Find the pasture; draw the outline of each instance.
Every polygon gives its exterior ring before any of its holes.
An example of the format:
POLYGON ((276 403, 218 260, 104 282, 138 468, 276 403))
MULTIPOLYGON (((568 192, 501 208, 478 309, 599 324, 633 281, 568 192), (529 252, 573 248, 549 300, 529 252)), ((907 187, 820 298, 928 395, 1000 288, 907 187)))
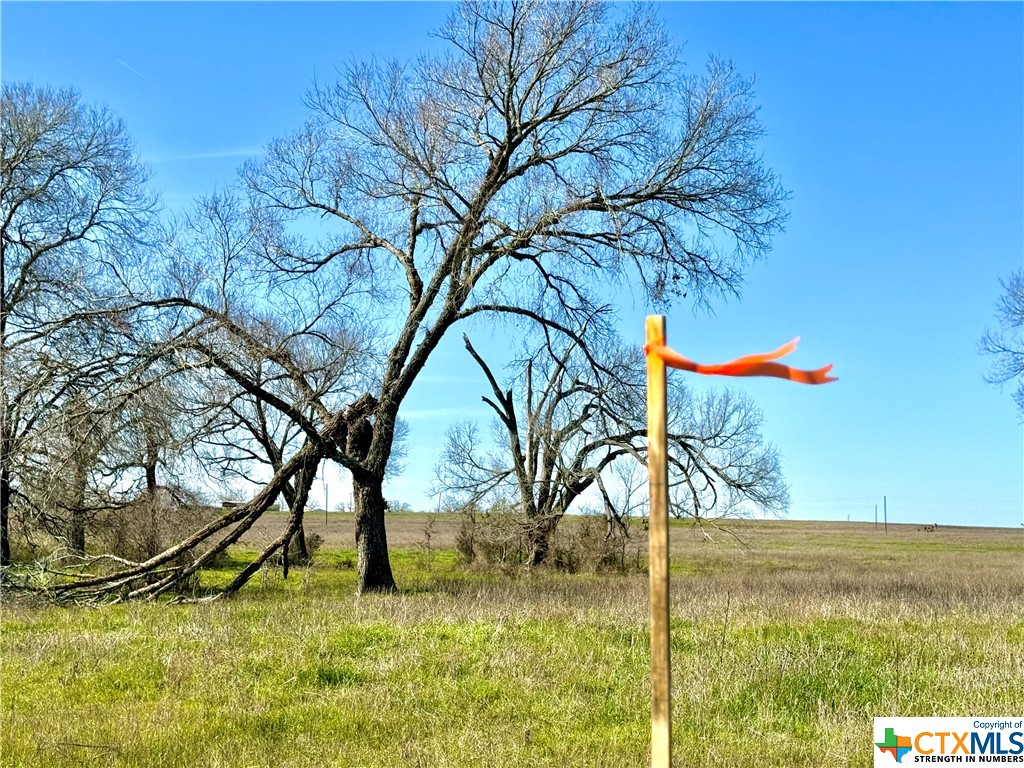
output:
MULTIPOLYGON (((267 569, 233 599, 196 604, 129 604, 96 608, 29 605, 5 594, 3 609, 0 763, 5 768, 68 768, 73 766, 222 768, 552 766, 564 768, 645 766, 649 756, 647 576, 634 566, 615 574, 504 571, 463 565, 454 550, 457 519, 441 515, 392 515, 388 528, 400 595, 356 597, 350 516, 312 512, 306 529, 325 538, 315 564, 282 579, 280 569, 267 569)), ((871 766, 874 715, 1023 715, 1024 700, 1024 531, 890 525, 887 537, 872 525, 775 521, 739 523, 712 543, 692 527, 678 523, 672 527, 673 728, 677 765, 698 767, 871 766)), ((272 515, 246 542, 254 549, 283 522, 272 515)))

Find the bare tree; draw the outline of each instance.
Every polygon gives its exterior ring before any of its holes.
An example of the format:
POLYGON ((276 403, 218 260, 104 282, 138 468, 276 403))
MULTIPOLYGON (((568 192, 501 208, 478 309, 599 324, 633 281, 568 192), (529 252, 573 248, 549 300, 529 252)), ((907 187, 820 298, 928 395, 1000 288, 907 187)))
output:
MULTIPOLYGON (((203 198, 178 231, 168 275, 169 290, 145 303, 172 319, 154 344, 153 356, 176 367, 177 375, 188 377, 192 391, 191 415, 196 428, 190 444, 199 464, 213 477, 240 479, 268 486, 251 501, 188 538, 187 552, 215 543, 199 558, 205 561, 239 538, 280 495, 291 510, 286 530, 237 575, 225 591, 238 590, 277 550, 283 550, 287 568, 291 542, 300 541, 297 554, 305 558, 303 524, 306 501, 317 469, 333 439, 325 436, 340 428, 345 435, 348 417, 363 408, 351 391, 366 388, 367 375, 363 364, 364 330, 340 314, 358 271, 319 281, 296 281, 287 276, 279 279, 263 270, 267 234, 276 225, 231 193, 203 198), (270 480, 260 479, 260 466, 270 471, 270 480)), ((193 567, 169 576, 144 594, 157 594, 192 576, 193 567)), ((163 568, 167 552, 151 558, 150 568, 163 568)))
POLYGON ((199 200, 194 216, 173 231, 162 280, 147 280, 159 290, 149 295, 137 288, 128 329, 137 346, 136 380, 127 386, 126 426, 134 437, 127 439, 120 460, 111 461, 111 472, 145 469, 147 490, 156 486, 156 471, 167 444, 159 439, 174 434, 162 420, 186 414, 190 426, 184 437, 201 462, 217 458, 207 449, 239 426, 238 415, 251 416, 253 404, 277 426, 250 423, 263 438, 279 426, 285 431, 265 456, 273 474, 251 500, 212 520, 200 520, 180 541, 135 563, 121 558, 119 568, 97 575, 88 560, 77 575, 64 567, 61 584, 45 587, 56 598, 152 597, 191 584, 194 575, 222 551, 238 540, 280 495, 293 496, 287 530, 243 569, 224 591, 238 590, 265 562, 299 533, 309 487, 321 460, 349 441, 349 427, 365 423, 371 400, 351 395, 352 388, 364 391, 374 372, 362 362, 363 330, 339 315, 352 287, 352 276, 336 275, 332 280, 298 281, 269 274, 260 260, 267 231, 275 224, 228 194, 199 200), (188 390, 185 407, 174 412, 150 408, 154 391, 167 390, 171 382, 179 393, 188 390))
MULTIPOLYGON (((257 485, 266 470, 275 476, 310 438, 323 458, 326 451, 318 431, 338 411, 346 412, 371 379, 366 364, 367 331, 346 311, 353 291, 372 290, 372 278, 367 281, 359 264, 335 275, 321 274, 319 280, 296 280, 289 275, 266 277, 267 237, 280 244, 285 235, 276 229, 277 223, 231 194, 202 199, 186 225, 192 236, 175 265, 183 292, 193 298, 178 303, 195 321, 182 335, 170 335, 173 351, 187 365, 220 374, 204 388, 196 407, 208 414, 199 459, 222 479, 230 478, 257 485)), ((290 510, 288 534, 257 559, 262 562, 282 547, 286 574, 291 557, 303 563, 308 557, 303 526, 304 511, 319 461, 309 461, 295 475, 283 478, 279 489, 290 510)))
POLYGON ((246 167, 245 179, 256 199, 285 222, 319 222, 322 235, 317 241, 286 239, 268 250, 278 271, 298 277, 363 267, 379 294, 353 308, 378 330, 376 347, 382 369, 372 391, 365 420, 351 426, 332 457, 353 474, 361 591, 394 589, 387 553, 382 486, 401 403, 440 339, 460 320, 506 313, 574 336, 611 297, 607 288, 622 279, 641 284, 651 299, 667 301, 689 291, 697 301, 737 290, 745 264, 764 253, 782 220, 784 193, 756 153, 760 130, 749 84, 722 62, 712 60, 704 74, 686 74, 655 20, 645 8, 623 13, 597 2, 461 3, 438 34, 451 45, 448 54, 422 57, 408 67, 394 63, 350 66, 337 83, 315 87, 309 98, 311 116, 304 130, 272 144, 265 160, 246 167))
POLYGON ((23 442, 21 455, 17 459, 19 482, 13 506, 18 512, 16 529, 26 547, 35 550, 52 548, 54 544, 66 551, 80 555, 85 551, 86 535, 94 510, 91 477, 97 453, 103 439, 102 418, 85 390, 68 392, 62 402, 56 403, 42 413, 32 432, 32 440, 23 442))
MULTIPOLYGON (((51 538, 31 539, 37 550, 65 549, 78 556, 86 555, 86 533, 104 534, 93 541, 92 552, 113 542, 131 542, 131 550, 156 554, 168 531, 180 531, 180 510, 195 506, 195 494, 185 486, 190 469, 182 459, 195 429, 176 381, 158 376, 127 349, 115 357, 111 349, 128 343, 125 339, 98 341, 91 333, 77 352, 63 351, 63 366, 72 367, 76 360, 98 350, 106 350, 105 367, 90 370, 85 366, 68 379, 62 395, 43 411, 33 431, 34 437, 21 459, 19 499, 22 525, 51 538)), ((50 340, 66 341, 63 334, 50 340)), ((124 550, 111 552, 124 557, 124 550)))
POLYGON ((95 323, 99 314, 123 295, 119 271, 128 268, 130 254, 146 236, 154 201, 146 190, 147 172, 138 160, 123 124, 104 110, 85 105, 76 93, 18 84, 4 84, 0 112, 0 330, 0 564, 10 563, 9 521, 12 503, 20 497, 21 462, 47 410, 59 406, 75 379, 91 373, 53 357, 54 350, 64 348, 54 341, 58 335, 72 332, 74 324, 95 323))
POLYGON ((1018 269, 1005 281, 1001 281, 1003 291, 996 308, 999 330, 987 331, 981 341, 981 348, 983 352, 994 357, 992 369, 986 380, 991 383, 1001 385, 1015 380, 1017 384, 1013 397, 1021 415, 1024 416, 1024 271, 1018 269))
MULTIPOLYGON (((588 489, 596 489, 608 523, 608 534, 625 529, 623 518, 633 488, 617 489, 608 482, 616 463, 646 461, 645 374, 628 350, 606 346, 599 366, 591 366, 576 343, 553 346, 549 343, 527 358, 513 384, 503 390, 491 370, 466 338, 466 348, 486 376, 493 394, 482 398, 497 414, 497 451, 484 452, 475 425, 462 423, 450 429, 437 470, 441 488, 459 505, 506 501, 519 510, 530 548, 528 564, 534 566, 546 561, 557 524, 588 489)), ((776 513, 786 510, 788 499, 775 450, 763 443, 759 429, 760 414, 749 400, 727 391, 695 401, 684 387, 673 383, 669 439, 671 446, 673 513, 701 519, 735 513, 744 501, 776 513)))
POLYGON ((742 515, 754 510, 775 515, 785 514, 789 507, 788 489, 783 480, 780 460, 776 449, 764 440, 761 430, 763 416, 755 403, 741 391, 728 388, 695 397, 681 384, 672 386, 669 422, 671 459, 669 463, 670 511, 675 517, 689 517, 700 523, 711 520, 742 515))

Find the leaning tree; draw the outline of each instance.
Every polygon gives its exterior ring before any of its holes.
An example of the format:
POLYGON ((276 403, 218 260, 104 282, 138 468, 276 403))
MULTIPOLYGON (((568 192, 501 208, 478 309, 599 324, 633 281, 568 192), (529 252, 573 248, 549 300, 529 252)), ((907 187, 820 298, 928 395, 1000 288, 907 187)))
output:
POLYGON ((317 238, 291 238, 268 250, 277 270, 300 279, 361 267, 374 283, 355 310, 378 330, 376 349, 382 368, 357 439, 336 440, 332 457, 353 474, 360 590, 390 590, 395 587, 388 560, 382 487, 400 406, 433 350, 453 326, 475 316, 511 315, 575 338, 612 296, 611 286, 628 282, 642 286, 649 300, 666 302, 688 292, 698 301, 737 290, 745 264, 766 252, 783 219, 784 192, 756 150, 760 129, 749 83, 718 59, 700 73, 687 72, 649 9, 618 10, 598 2, 460 3, 438 34, 450 44, 446 53, 424 56, 409 65, 379 63, 350 65, 336 83, 315 87, 309 97, 310 117, 304 129, 271 145, 265 159, 247 166, 243 177, 257 201, 292 227, 317 225, 317 238))
MULTIPOLYGON (((133 377, 124 381, 125 405, 119 411, 123 445, 103 457, 109 475, 144 476, 144 496, 158 490, 157 471, 167 458, 166 441, 173 438, 178 448, 209 464, 211 441, 221 441, 242 401, 254 400, 279 414, 286 425, 287 446, 272 447, 272 476, 250 501, 198 525, 175 543, 136 562, 106 558, 100 563, 119 562, 120 568, 97 568, 91 560, 76 574, 64 567, 59 579, 48 579, 35 586, 57 598, 78 599, 153 597, 192 583, 192 576, 245 534, 279 496, 292 494, 293 505, 286 530, 241 570, 224 591, 237 590, 299 532, 308 489, 318 466, 351 426, 367 419, 368 398, 349 399, 349 370, 359 365, 359 333, 340 321, 337 307, 351 288, 336 280, 328 292, 322 285, 277 283, 258 262, 268 225, 258 210, 241 208, 227 195, 197 202, 195 215, 168 235, 162 273, 152 270, 143 286, 132 286, 132 308, 118 313, 135 345, 133 377), (174 392, 172 400, 157 395, 174 392)), ((353 372, 354 381, 365 390, 367 376, 353 372)))

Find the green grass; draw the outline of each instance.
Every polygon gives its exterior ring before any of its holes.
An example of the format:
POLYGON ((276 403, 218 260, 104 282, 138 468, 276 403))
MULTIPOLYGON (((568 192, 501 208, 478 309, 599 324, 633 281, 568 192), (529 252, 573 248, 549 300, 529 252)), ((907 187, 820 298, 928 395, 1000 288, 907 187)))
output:
MULTIPOLYGON (((283 581, 278 571, 266 571, 232 600, 187 605, 137 604, 100 607, 34 607, 8 602, 3 611, 0 765, 11 768, 86 766, 231 768, 321 766, 380 768, 412 766, 645 766, 648 760, 649 704, 646 575, 510 575, 460 566, 452 551, 408 548, 393 553, 399 596, 356 598, 351 551, 334 551, 283 581)), ((672 606, 674 736, 679 766, 871 766, 871 717, 886 715, 1021 715, 1024 711, 1023 547, 971 544, 972 549, 903 546, 892 560, 840 532, 823 535, 815 548, 791 527, 751 551, 705 544, 678 552, 672 606)), ((203 574, 208 584, 231 576, 222 571, 203 574)))

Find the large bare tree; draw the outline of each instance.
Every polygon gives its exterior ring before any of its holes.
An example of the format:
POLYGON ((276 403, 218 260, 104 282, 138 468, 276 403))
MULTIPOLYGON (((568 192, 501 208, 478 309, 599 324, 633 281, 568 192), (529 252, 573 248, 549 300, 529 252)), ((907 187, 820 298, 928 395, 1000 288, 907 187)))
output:
POLYGON ((745 264, 764 253, 782 220, 784 193, 757 153, 760 131, 749 83, 720 61, 711 61, 703 72, 687 72, 648 8, 620 10, 599 2, 460 3, 438 34, 450 45, 444 54, 421 57, 412 64, 380 63, 350 65, 336 83, 315 87, 309 97, 310 117, 304 130, 273 143, 265 159, 246 168, 245 179, 256 200, 290 227, 316 228, 317 235, 285 240, 268 250, 279 272, 315 279, 360 265, 378 289, 354 309, 376 327, 381 374, 367 397, 367 418, 350 428, 332 456, 353 475, 360 588, 365 591, 395 588, 388 560, 382 487, 400 407, 414 380, 445 333, 464 320, 503 312, 573 336, 614 296, 614 285, 628 281, 642 286, 649 300, 668 301, 688 292, 698 301, 737 290, 745 264))

